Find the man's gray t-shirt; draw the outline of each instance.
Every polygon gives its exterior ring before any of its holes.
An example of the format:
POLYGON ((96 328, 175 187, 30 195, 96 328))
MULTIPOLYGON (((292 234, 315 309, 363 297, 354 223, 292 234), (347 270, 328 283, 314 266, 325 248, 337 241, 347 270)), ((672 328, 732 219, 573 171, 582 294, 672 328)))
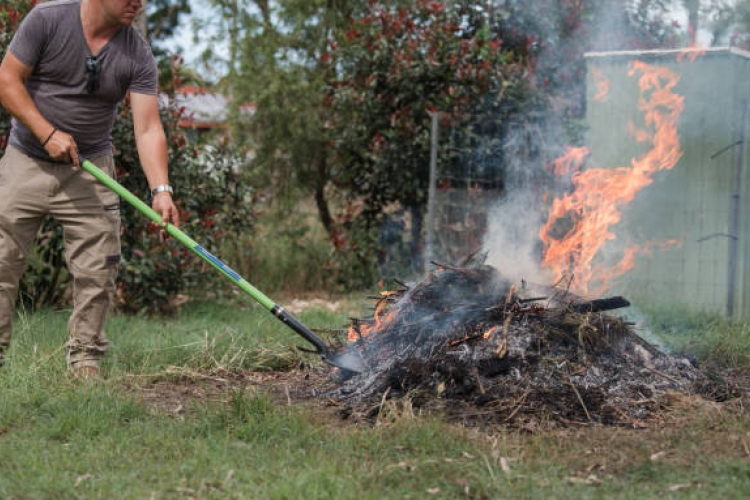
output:
MULTIPOLYGON (((88 56, 92 56, 84 35, 80 17, 80 0, 60 0, 38 5, 30 11, 21 24, 9 47, 10 52, 23 63, 34 68, 26 83, 26 88, 42 115, 56 127, 75 138, 81 158, 91 158, 112 152, 111 132, 118 105, 129 90, 135 93, 157 94, 157 72, 154 57, 148 45, 135 28, 128 26, 121 28, 96 56, 100 62, 99 89, 92 93, 87 90, 89 75, 86 62, 88 56)), ((34 157, 45 160, 50 159, 38 139, 19 121, 14 118, 8 143, 34 157)))

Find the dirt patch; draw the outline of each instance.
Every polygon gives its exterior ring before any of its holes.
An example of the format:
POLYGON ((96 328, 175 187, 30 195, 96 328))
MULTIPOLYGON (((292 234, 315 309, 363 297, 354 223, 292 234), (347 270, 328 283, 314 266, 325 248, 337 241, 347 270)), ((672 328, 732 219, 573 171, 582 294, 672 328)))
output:
MULTIPOLYGON (((137 383, 128 384, 127 390, 151 409, 153 413, 186 416, 205 405, 225 405, 238 393, 248 396, 261 394, 271 398, 279 406, 303 406, 313 420, 337 427, 352 425, 372 425, 379 419, 388 419, 397 414, 411 418, 420 415, 431 415, 465 427, 492 428, 499 424, 504 427, 530 432, 564 428, 575 428, 594 424, 590 421, 560 418, 540 411, 533 412, 519 408, 513 418, 508 419, 508 410, 514 408, 504 399, 476 401, 457 398, 446 398, 415 392, 400 398, 390 398, 388 393, 382 394, 380 400, 364 411, 361 407, 343 403, 330 396, 342 387, 336 379, 336 373, 324 365, 283 372, 204 372, 173 370, 137 383)), ((703 389, 709 394, 713 391, 722 397, 713 397, 675 392, 668 393, 657 402, 648 402, 648 412, 644 419, 619 421, 619 426, 646 429, 680 424, 692 418, 692 413, 700 414, 708 410, 746 416, 750 407, 750 373, 743 371, 715 370, 711 371, 715 381, 703 389)), ((538 400, 537 405, 546 403, 549 408, 581 405, 574 395, 570 400, 538 400)))
POLYGON ((277 371, 271 372, 236 371, 231 373, 221 370, 213 372, 173 369, 159 375, 155 375, 141 381, 134 380, 127 384, 127 390, 151 409, 153 413, 180 415, 193 413, 199 406, 215 404, 226 404, 237 394, 250 395, 261 394, 271 398, 278 405, 309 405, 328 419, 342 420, 341 411, 324 396, 337 386, 331 378, 328 367, 314 367, 282 372, 277 371))

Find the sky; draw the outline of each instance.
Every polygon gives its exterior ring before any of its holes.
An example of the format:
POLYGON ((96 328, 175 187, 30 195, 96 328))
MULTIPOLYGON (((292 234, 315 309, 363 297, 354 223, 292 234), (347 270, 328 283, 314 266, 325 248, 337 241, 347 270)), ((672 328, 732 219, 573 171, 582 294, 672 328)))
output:
MULTIPOLYGON (((200 56, 210 44, 213 50, 224 55, 228 55, 228 50, 225 44, 208 41, 209 36, 204 36, 202 40, 194 40, 192 18, 203 19, 210 19, 215 16, 208 4, 207 0, 192 0, 192 6, 193 13, 187 17, 183 16, 183 23, 177 30, 173 39, 164 44, 166 48, 181 55, 189 66, 200 67, 200 56)), ((672 16, 683 27, 687 26, 687 12, 680 6, 675 6, 672 16)), ((708 46, 711 41, 711 33, 705 30, 699 30, 698 37, 699 45, 708 46)), ((212 29, 208 26, 209 34, 212 29)))
POLYGON ((188 16, 181 16, 181 24, 175 31, 174 37, 163 44, 165 48, 177 54, 181 55, 188 65, 194 67, 199 67, 201 55, 210 45, 214 51, 223 56, 228 56, 228 48, 225 44, 210 41, 210 34, 217 32, 209 27, 202 33, 208 33, 196 41, 193 32, 193 19, 213 19, 215 15, 208 6, 206 0, 191 0, 192 15, 188 16))

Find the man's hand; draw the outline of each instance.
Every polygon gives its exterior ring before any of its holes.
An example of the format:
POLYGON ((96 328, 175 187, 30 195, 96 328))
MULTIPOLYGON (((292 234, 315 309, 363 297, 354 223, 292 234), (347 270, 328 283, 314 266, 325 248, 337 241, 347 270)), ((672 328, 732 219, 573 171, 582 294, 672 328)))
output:
POLYGON ((0 64, 0 102, 10 114, 26 126, 37 138, 53 160, 61 162, 72 163, 77 167, 81 166, 76 144, 72 136, 54 127, 39 111, 28 92, 25 83, 32 73, 33 67, 25 65, 8 50, 0 64))
POLYGON ((77 146, 72 136, 58 129, 54 129, 44 147, 47 152, 53 160, 61 162, 72 163, 76 168, 80 168, 80 159, 78 153, 77 146))
MULTIPOLYGON (((170 192, 160 192, 153 197, 152 206, 153 210, 157 212, 162 218, 162 227, 166 229, 168 223, 173 225, 178 228, 180 224, 179 216, 179 212, 177 208, 174 204, 170 192)), ((161 235, 164 239, 167 235, 166 230, 162 229, 161 235)))

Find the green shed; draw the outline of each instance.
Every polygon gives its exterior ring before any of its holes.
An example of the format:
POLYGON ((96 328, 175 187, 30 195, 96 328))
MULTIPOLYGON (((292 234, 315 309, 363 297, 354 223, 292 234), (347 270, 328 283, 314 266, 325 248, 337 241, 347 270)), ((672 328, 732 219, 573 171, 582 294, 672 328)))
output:
POLYGON ((598 256, 620 252, 634 245, 640 245, 641 251, 635 253, 634 267, 617 279, 608 291, 622 293, 636 305, 686 306, 694 310, 719 312, 735 319, 750 318, 750 149, 745 141, 750 130, 748 104, 750 97, 750 53, 733 48, 712 48, 700 51, 635 51, 586 54, 587 72, 586 109, 586 145, 591 151, 584 168, 634 168, 648 153, 675 154, 651 139, 644 138, 642 132, 659 128, 659 118, 646 117, 649 99, 653 109, 658 90, 643 87, 644 73, 637 68, 655 68, 677 78, 671 83, 661 82, 681 103, 681 110, 661 110, 675 118, 679 149, 671 164, 666 160, 656 160, 646 182, 631 201, 621 206, 621 220, 609 229, 617 238, 607 242, 598 256))

